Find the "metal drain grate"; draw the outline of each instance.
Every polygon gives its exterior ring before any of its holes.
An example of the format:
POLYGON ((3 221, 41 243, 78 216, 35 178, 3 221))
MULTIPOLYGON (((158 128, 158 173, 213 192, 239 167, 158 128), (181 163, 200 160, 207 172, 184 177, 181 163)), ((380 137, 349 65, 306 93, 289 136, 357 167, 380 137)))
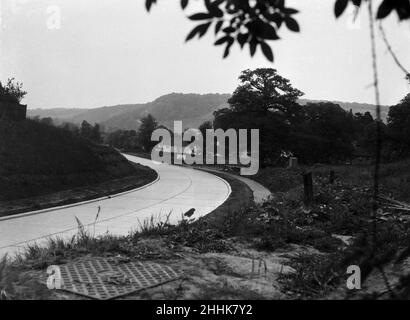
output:
POLYGON ((130 262, 123 263, 107 258, 90 258, 72 263, 60 266, 62 281, 62 290, 89 297, 96 299, 104 300, 116 298, 147 288, 157 286, 161 284, 175 280, 181 275, 171 267, 154 263, 130 262))

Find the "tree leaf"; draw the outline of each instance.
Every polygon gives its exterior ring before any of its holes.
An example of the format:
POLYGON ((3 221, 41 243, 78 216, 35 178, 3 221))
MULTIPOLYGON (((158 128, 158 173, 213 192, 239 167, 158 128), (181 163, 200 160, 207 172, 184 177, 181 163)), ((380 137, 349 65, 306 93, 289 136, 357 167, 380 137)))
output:
POLYGON ((410 19, 410 2, 408 1, 404 1, 399 4, 397 4, 395 9, 398 15, 400 20, 410 19))
POLYGON ((276 7, 279 8, 283 8, 285 4, 285 1, 283 0, 276 0, 276 7))
POLYGON ((237 36, 237 40, 240 45, 241 48, 243 48, 249 37, 249 33, 243 34, 245 33, 239 33, 237 36))
POLYGON ((148 10, 149 12, 151 8, 154 3, 156 3, 156 0, 146 0, 145 4, 147 12, 148 10))
POLYGON ((188 41, 195 37, 198 34, 200 38, 204 36, 208 30, 211 24, 211 22, 209 22, 207 23, 201 24, 195 27, 188 35, 185 41, 188 41))
POLYGON ((198 14, 194 14, 190 16, 189 17, 190 20, 195 20, 193 21, 200 20, 204 20, 212 18, 212 16, 210 14, 206 13, 196 13, 198 14))
POLYGON ((182 9, 184 9, 188 6, 189 0, 181 0, 181 5, 182 9))
POLYGON ((348 0, 337 0, 335 4, 334 11, 336 18, 340 17, 343 13, 347 7, 347 6, 349 2, 348 0))
POLYGON ((217 22, 215 26, 215 34, 218 34, 222 27, 224 22, 225 21, 221 20, 217 22))
POLYGON ((252 40, 249 44, 250 52, 252 58, 255 54, 257 49, 258 42, 256 40, 252 40))
POLYGON ((224 59, 229 56, 230 53, 230 49, 234 42, 234 39, 232 38, 231 37, 228 41, 228 42, 225 49, 223 57, 224 59))
POLYGON ((284 19, 281 14, 277 13, 279 12, 275 12, 272 14, 265 14, 265 17, 270 21, 274 22, 277 26, 279 28, 280 28, 284 19))
POLYGON ((260 43, 262 51, 265 56, 269 61, 273 62, 274 60, 273 52, 269 45, 267 43, 263 42, 260 43))
POLYGON ((283 7, 282 12, 289 15, 298 13, 299 11, 297 9, 291 8, 284 8, 283 7))
POLYGON ((294 19, 290 17, 288 17, 285 19, 285 23, 288 29, 295 32, 299 32, 300 30, 300 28, 298 22, 294 19))
POLYGON ((217 45, 221 45, 226 42, 230 41, 231 38, 232 40, 234 39, 230 36, 225 36, 217 40, 214 44, 214 45, 219 46, 217 45))
POLYGON ((236 31, 236 29, 230 26, 223 29, 224 34, 225 33, 232 33, 236 31))
POLYGON ((211 15, 214 17, 219 18, 223 17, 223 12, 219 7, 220 3, 219 3, 216 1, 212 2, 211 0, 205 0, 205 3, 206 7, 210 14, 211 15))
POLYGON ((378 9, 377 15, 377 19, 382 19, 386 17, 391 13, 394 8, 394 3, 390 0, 384 0, 381 4, 378 9))
POLYGON ((263 31, 262 35, 264 39, 274 40, 278 40, 279 39, 279 35, 278 37, 276 30, 272 25, 268 23, 264 23, 263 27, 263 31))
POLYGON ((361 5, 361 0, 352 0, 353 4, 358 7, 362 6, 361 5))

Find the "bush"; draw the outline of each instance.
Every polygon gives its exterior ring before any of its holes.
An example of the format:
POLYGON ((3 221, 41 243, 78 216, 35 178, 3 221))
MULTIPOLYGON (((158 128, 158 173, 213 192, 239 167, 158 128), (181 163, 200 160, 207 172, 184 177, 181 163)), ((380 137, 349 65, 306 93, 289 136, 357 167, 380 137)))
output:
POLYGON ((102 148, 111 155, 110 161, 115 162, 119 165, 129 166, 129 173, 133 172, 133 167, 121 156, 117 153, 104 147, 96 147, 92 143, 74 135, 68 131, 31 120, 15 122, 0 121, 0 201, 15 199, 53 192, 79 186, 87 185, 118 177, 110 171, 104 157, 100 155, 102 148))
POLYGON ((294 169, 290 170, 279 168, 270 167, 259 170, 258 174, 252 178, 257 181, 269 189, 272 193, 279 192, 286 192, 292 189, 301 185, 302 181, 301 174, 301 170, 294 169))
POLYGON ((0 101, 2 101, 14 103, 20 103, 20 102, 24 97, 27 93, 28 92, 23 91, 22 86, 22 84, 18 82, 14 82, 15 78, 10 78, 12 79, 8 79, 7 83, 4 87, 0 81, 0 101))
POLYGON ((279 279, 285 290, 296 294, 300 297, 309 298, 321 296, 330 290, 335 288, 343 277, 345 269, 342 266, 342 257, 340 253, 334 253, 332 254, 321 255, 313 254, 301 254, 292 259, 290 264, 295 270, 295 272, 290 274, 281 274, 279 279))

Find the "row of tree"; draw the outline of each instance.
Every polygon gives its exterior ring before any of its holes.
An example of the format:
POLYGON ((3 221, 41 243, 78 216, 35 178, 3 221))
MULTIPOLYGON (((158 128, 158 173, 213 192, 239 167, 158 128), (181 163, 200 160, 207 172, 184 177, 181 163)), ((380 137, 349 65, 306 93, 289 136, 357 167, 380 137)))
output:
POLYGON ((41 118, 37 116, 32 119, 43 124, 60 127, 60 128, 70 132, 74 135, 78 136, 95 143, 102 143, 103 139, 101 129, 99 124, 97 123, 93 125, 84 120, 80 126, 69 122, 65 122, 60 125, 55 124, 53 119, 50 117, 41 118))
MULTIPOLYGON (((302 106, 296 101, 304 94, 292 86, 289 80, 279 75, 276 70, 270 69, 245 70, 239 77, 240 84, 229 101, 229 107, 218 110, 213 114, 215 118, 212 125, 216 129, 250 129, 255 128, 260 129, 260 149, 261 163, 265 165, 278 165, 282 160, 291 155, 298 157, 303 163, 341 163, 349 161, 358 156, 372 157, 376 144, 375 140, 377 123, 369 112, 363 114, 346 111, 338 105, 330 102, 312 103, 302 106)), ((410 156, 410 94, 397 105, 390 109, 387 124, 382 124, 383 146, 383 157, 386 162, 410 156)), ((211 123, 205 123, 202 128, 209 127, 211 123)))
POLYGON ((410 156, 410 92, 396 105, 391 107, 389 111, 388 117, 388 121, 387 126, 383 126, 383 132, 384 140, 388 142, 387 146, 384 149, 384 154, 385 158, 391 151, 394 158, 402 158, 410 156))
POLYGON ((152 115, 149 114, 140 120, 140 126, 138 131, 134 130, 119 130, 109 133, 103 132, 98 122, 93 125, 84 120, 80 126, 70 122, 65 122, 61 124, 58 124, 50 117, 41 118, 37 116, 32 119, 46 125, 55 126, 70 132, 74 135, 98 144, 101 143, 105 143, 122 150, 131 151, 141 151, 150 153, 152 149, 158 142, 151 141, 151 135, 154 130, 159 127, 157 121, 152 115))
POLYGON ((140 120, 140 125, 138 131, 134 130, 118 130, 108 134, 105 139, 106 143, 114 147, 122 150, 131 151, 141 151, 151 153, 152 148, 158 143, 151 140, 152 133, 155 129, 159 128, 158 123, 152 115, 148 114, 140 120))

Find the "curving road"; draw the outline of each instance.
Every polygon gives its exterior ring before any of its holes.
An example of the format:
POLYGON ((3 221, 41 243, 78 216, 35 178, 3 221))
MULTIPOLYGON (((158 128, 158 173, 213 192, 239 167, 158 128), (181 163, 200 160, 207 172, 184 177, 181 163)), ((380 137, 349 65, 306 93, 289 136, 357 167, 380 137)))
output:
POLYGON ((29 213, 0 219, 0 257, 4 254, 14 254, 20 251, 28 244, 36 243, 40 244, 50 237, 70 237, 77 233, 77 226, 76 217, 87 227, 91 234, 100 235, 108 232, 115 235, 127 235, 130 231, 138 229, 142 223, 153 216, 155 221, 162 220, 170 213, 170 222, 174 223, 181 219, 183 213, 192 208, 196 208, 194 218, 208 214, 223 203, 230 196, 231 188, 226 181, 212 174, 188 168, 162 164, 156 164, 149 160, 125 155, 130 161, 147 165, 158 172, 159 179, 151 184, 116 196, 70 206, 29 213), (100 211, 98 221, 94 224, 99 207, 100 211))

